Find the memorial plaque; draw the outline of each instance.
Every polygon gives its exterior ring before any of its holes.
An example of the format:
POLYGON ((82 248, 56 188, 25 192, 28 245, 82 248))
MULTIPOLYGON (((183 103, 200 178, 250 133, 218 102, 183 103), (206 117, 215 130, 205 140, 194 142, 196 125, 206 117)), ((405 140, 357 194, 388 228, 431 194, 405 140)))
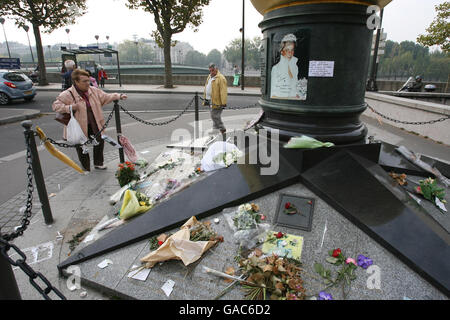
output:
POLYGON ((313 198, 302 197, 298 196, 285 194, 281 194, 279 198, 276 214, 274 220, 274 224, 286 227, 298 229, 310 232, 312 227, 312 223, 315 201, 313 198), (290 204, 291 207, 294 206, 297 212, 293 214, 289 214, 285 212, 287 209, 285 204, 290 204))

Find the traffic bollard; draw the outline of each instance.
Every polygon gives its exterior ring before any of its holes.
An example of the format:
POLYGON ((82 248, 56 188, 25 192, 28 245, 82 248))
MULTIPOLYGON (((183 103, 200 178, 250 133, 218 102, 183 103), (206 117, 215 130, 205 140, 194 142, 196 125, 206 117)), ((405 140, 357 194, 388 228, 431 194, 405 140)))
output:
MULTIPOLYGON (((121 128, 120 111, 120 107, 118 103, 118 100, 115 100, 114 103, 115 119, 116 127, 117 139, 119 144, 121 145, 120 141, 120 137, 122 133, 121 128)), ((121 148, 120 147, 119 152, 120 163, 124 163, 125 161, 123 148, 121 148)))
POLYGON ((37 188, 39 197, 42 207, 45 222, 48 226, 54 222, 48 198, 48 196, 42 171, 38 153, 34 136, 34 132, 32 129, 31 131, 32 123, 29 119, 25 121, 21 122, 21 124, 24 128, 25 142, 30 149, 32 164, 33 174, 35 179, 35 183, 37 188))
MULTIPOLYGON (((2 252, 4 250, 4 246, 0 241, 0 284, 1 282, 0 291, 0 300, 21 300, 21 297, 11 264, 8 261, 3 255, 2 252)), ((1 239, 1 232, 0 237, 1 239)))
POLYGON ((195 127, 194 138, 197 139, 199 135, 199 99, 198 92, 195 92, 195 127))

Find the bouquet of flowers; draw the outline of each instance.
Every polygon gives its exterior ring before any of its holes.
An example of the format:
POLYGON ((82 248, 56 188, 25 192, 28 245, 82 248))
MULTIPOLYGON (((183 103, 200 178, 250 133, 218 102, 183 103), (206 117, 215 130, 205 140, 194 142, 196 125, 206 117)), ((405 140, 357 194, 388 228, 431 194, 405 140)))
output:
POLYGON ((124 162, 126 163, 120 163, 116 172, 115 175, 118 180, 120 186, 122 187, 134 180, 139 180, 140 177, 138 173, 136 172, 134 164, 128 161, 124 162))
POLYGON ((226 167, 228 167, 232 164, 236 162, 238 158, 242 156, 243 154, 241 151, 237 150, 232 150, 234 151, 220 153, 215 156, 213 160, 214 163, 224 163, 226 167))

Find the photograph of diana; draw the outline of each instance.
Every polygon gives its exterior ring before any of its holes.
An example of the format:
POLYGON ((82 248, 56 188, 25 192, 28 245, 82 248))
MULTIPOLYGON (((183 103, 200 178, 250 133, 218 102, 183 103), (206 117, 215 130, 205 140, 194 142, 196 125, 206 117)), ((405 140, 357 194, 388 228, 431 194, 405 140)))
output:
MULTIPOLYGON (((274 55, 273 59, 274 63, 271 70, 271 86, 270 97, 274 99, 302 100, 306 100, 307 96, 307 80, 306 75, 302 75, 299 71, 299 66, 308 64, 308 57, 304 57, 302 62, 296 53, 298 44, 300 42, 297 36, 293 33, 289 33, 284 35, 283 35, 279 45, 279 51, 274 55)), ((274 47, 276 46, 276 42, 274 42, 274 47)))

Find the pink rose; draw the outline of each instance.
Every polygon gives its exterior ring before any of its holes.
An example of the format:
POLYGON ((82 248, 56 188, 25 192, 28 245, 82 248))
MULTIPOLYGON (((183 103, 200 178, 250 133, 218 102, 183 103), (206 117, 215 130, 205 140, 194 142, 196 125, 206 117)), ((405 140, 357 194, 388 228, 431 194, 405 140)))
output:
POLYGON ((352 264, 357 265, 356 262, 356 260, 352 258, 347 258, 345 262, 347 263, 345 264, 354 263, 352 264))

